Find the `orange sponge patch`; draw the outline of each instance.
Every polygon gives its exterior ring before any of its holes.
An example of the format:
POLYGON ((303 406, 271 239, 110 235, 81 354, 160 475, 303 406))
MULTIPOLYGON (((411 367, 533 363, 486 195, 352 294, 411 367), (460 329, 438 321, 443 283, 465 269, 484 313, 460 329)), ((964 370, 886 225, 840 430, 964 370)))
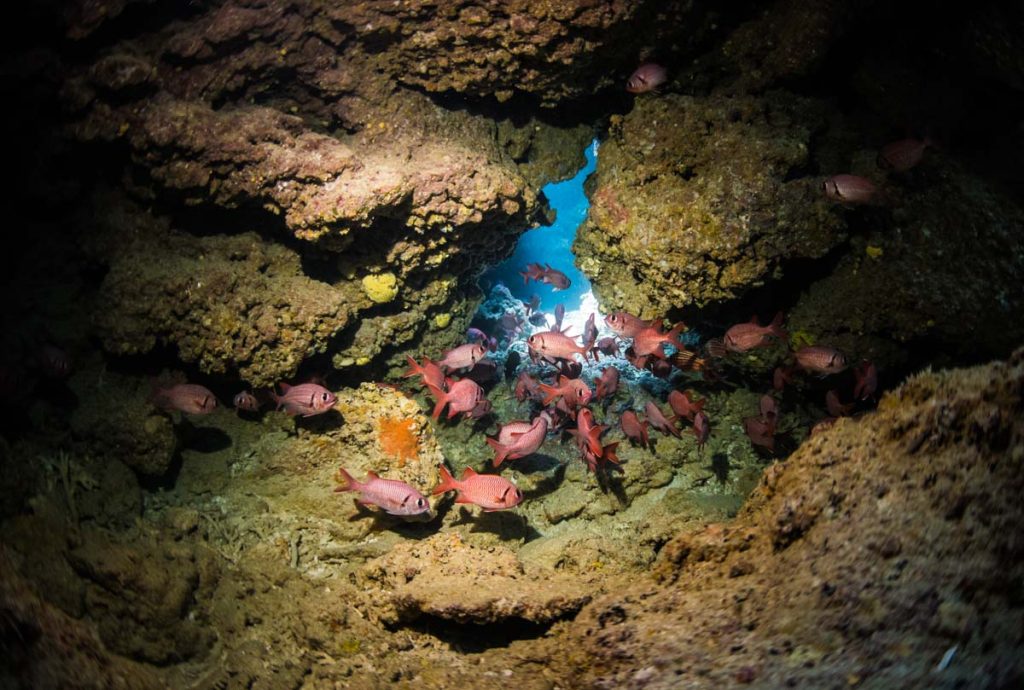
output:
POLYGON ((379 422, 379 442, 382 450, 386 455, 398 459, 400 467, 404 465, 406 460, 418 460, 418 437, 414 429, 414 423, 413 419, 391 418, 382 418, 379 422))

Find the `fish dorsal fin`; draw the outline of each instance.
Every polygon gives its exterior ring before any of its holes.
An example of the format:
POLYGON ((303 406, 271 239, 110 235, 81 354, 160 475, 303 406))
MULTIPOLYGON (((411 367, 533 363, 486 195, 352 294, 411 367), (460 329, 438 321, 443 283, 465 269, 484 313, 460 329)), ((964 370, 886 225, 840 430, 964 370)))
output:
POLYGON ((752 315, 749 321, 749 323, 756 325, 760 325, 756 314, 752 315))
POLYGON ((367 480, 374 480, 379 479, 379 476, 373 471, 371 470, 367 472, 367 480))
POLYGON ((462 477, 462 481, 472 477, 477 476, 478 473, 470 467, 466 467, 463 472, 462 477))

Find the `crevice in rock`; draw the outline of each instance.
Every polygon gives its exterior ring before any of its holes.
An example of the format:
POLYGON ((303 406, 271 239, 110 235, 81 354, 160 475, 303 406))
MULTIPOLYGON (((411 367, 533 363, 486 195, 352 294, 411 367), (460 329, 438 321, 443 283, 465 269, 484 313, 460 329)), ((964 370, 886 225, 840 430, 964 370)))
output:
POLYGON ((511 618, 491 623, 461 623, 428 614, 423 614, 414 620, 400 625, 397 629, 404 628, 432 636, 449 645, 452 649, 461 653, 482 653, 491 649, 507 647, 514 642, 524 640, 534 640, 545 636, 557 620, 541 623, 533 622, 520 618, 511 618))

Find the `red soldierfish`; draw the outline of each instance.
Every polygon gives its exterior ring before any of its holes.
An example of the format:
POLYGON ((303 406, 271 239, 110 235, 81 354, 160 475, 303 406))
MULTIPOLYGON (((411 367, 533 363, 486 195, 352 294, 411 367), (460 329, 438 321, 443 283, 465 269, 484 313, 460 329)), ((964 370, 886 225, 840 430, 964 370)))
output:
POLYGON ((630 93, 636 94, 648 92, 654 90, 667 81, 667 70, 663 67, 655 63, 644 63, 638 67, 628 79, 626 85, 626 90, 630 93))
POLYGON ((760 400, 759 405, 759 410, 762 418, 766 419, 777 418, 778 416, 778 402, 771 394, 764 394, 760 400))
POLYGON ((519 272, 523 278, 525 286, 531 280, 540 281, 544 273, 544 268, 538 263, 528 263, 526 266, 524 271, 519 272))
POLYGON ((569 379, 564 376, 559 376, 558 386, 539 384, 539 388, 545 395, 542 404, 546 406, 561 395, 567 404, 573 407, 578 407, 588 404, 592 397, 592 391, 582 379, 569 379))
POLYGON ((524 280, 524 285, 531 280, 535 280, 549 285, 556 291, 567 289, 571 284, 570 279, 562 272, 556 269, 551 268, 549 264, 545 264, 543 268, 539 263, 531 263, 527 265, 526 270, 520 273, 524 280))
POLYGON ((480 419, 492 412, 493 406, 490 400, 483 398, 465 415, 469 418, 476 419, 480 419))
POLYGON ((620 418, 620 426, 627 437, 634 442, 640 442, 642 446, 649 447, 649 439, 648 430, 649 424, 647 421, 641 422, 635 412, 631 410, 624 411, 620 418))
POLYGON ((608 366, 602 372, 596 383, 596 399, 603 399, 614 394, 618 389, 620 375, 618 369, 613 366, 608 366))
POLYGON ((840 174, 828 178, 822 182, 822 189, 826 197, 838 202, 852 205, 873 204, 880 200, 881 196, 880 191, 874 183, 863 177, 846 174, 840 174))
POLYGON ((576 343, 574 339, 561 332, 552 330, 533 334, 527 340, 527 344, 530 350, 534 351, 541 355, 552 358, 573 359, 574 354, 582 355, 584 360, 588 360, 588 350, 576 343))
POLYGON ((588 349, 592 349, 597 339, 598 330, 595 324, 595 315, 593 312, 588 318, 584 326, 582 337, 583 338, 584 346, 588 349))
POLYGON ((856 381, 854 389, 854 398, 858 400, 866 400, 873 397, 877 389, 877 370, 874 364, 865 359, 854 371, 856 381))
POLYGON ((789 367, 776 367, 773 372, 773 389, 778 392, 782 392, 787 384, 792 384, 793 378, 793 368, 789 367))
POLYGON ((564 304, 560 303, 555 306, 554 312, 554 317, 555 319, 554 330, 558 331, 562 331, 562 323, 564 318, 565 312, 565 308, 564 304))
POLYGON ((277 405, 277 409, 284 409, 289 416, 300 414, 304 417, 308 417, 324 413, 332 409, 337 400, 336 396, 322 385, 314 383, 307 383, 291 386, 285 383, 281 383, 282 396, 272 391, 272 397, 277 405))
POLYGON ((620 462, 615 452, 619 443, 615 442, 601 447, 600 452, 596 453, 591 449, 589 445, 584 445, 580 448, 582 460, 587 466, 590 471, 596 473, 602 460, 618 465, 620 462))
POLYGON ((498 467, 506 460, 518 459, 535 453, 544 442, 548 429, 548 415, 539 415, 531 422, 511 422, 501 427, 497 438, 486 438, 487 443, 497 452, 493 461, 493 467, 498 467))
POLYGON ((742 353, 753 349, 770 345, 772 337, 785 341, 788 337, 786 333, 782 328, 783 315, 780 311, 768 326, 760 326, 755 315, 749 322, 734 325, 727 330, 722 341, 727 351, 738 353, 742 353))
POLYGON ((407 356, 407 360, 411 368, 404 375, 406 378, 419 375, 423 384, 430 385, 443 389, 446 385, 445 376, 438 364, 426 357, 422 365, 417 364, 413 357, 407 356))
POLYGON ((540 390, 538 382, 524 371, 520 373, 515 385, 514 394, 516 398, 519 402, 523 402, 528 399, 538 400, 542 400, 544 396, 540 390))
POLYGON ((460 480, 456 480, 443 464, 439 469, 442 482, 432 490, 434 495, 454 490, 459 492, 456 503, 468 503, 477 505, 488 512, 512 508, 522 502, 523 498, 522 492, 509 481, 501 476, 479 474, 469 467, 465 468, 460 480))
POLYGON ((698 452, 702 450, 710 434, 710 424, 708 416, 702 411, 698 411, 693 420, 693 432, 697 440, 698 452))
POLYGON ((664 434, 670 434, 676 438, 680 438, 680 432, 664 415, 659 407, 653 401, 649 401, 645 407, 646 416, 651 426, 664 434))
POLYGON ((806 346, 796 351, 795 356, 798 366, 809 372, 823 376, 837 373, 843 371, 847 365, 845 355, 835 348, 823 346, 806 346))
POLYGON ((178 411, 189 414, 207 414, 213 411, 217 406, 217 399, 210 390, 201 385, 184 383, 186 384, 177 384, 167 387, 156 387, 152 393, 151 400, 156 406, 166 411, 178 411))
POLYGON ((562 272, 552 268, 547 264, 541 282, 550 285, 554 291, 559 291, 567 289, 571 284, 570 279, 562 272))
POLYGON ((633 347, 634 346, 629 346, 626 350, 624 354, 625 359, 633 366, 638 369, 646 369, 648 362, 651 358, 649 355, 641 356, 637 355, 633 347))
POLYGON ((669 393, 667 401, 670 407, 676 415, 676 420, 685 419, 693 421, 696 414, 702 410, 706 402, 706 398, 696 401, 691 397, 689 392, 684 393, 674 390, 669 393))
POLYGON ((357 500, 359 504, 379 506, 388 514, 399 516, 413 516, 431 512, 426 498, 414 488, 404 482, 396 480, 382 479, 374 471, 368 471, 366 480, 362 482, 357 481, 342 467, 339 471, 339 476, 346 483, 335 488, 334 492, 359 492, 360 496, 357 500))
POLYGON ((577 415, 577 429, 572 432, 576 437, 577 443, 581 450, 585 447, 589 447, 590 451, 596 456, 602 456, 602 446, 600 440, 600 435, 609 427, 602 425, 595 425, 592 414, 589 408, 583 407, 577 415))
MULTIPOLYGON (((614 337, 609 336, 598 340, 594 349, 608 356, 619 356, 619 350, 618 345, 614 337)), ((597 357, 595 351, 595 360, 597 357)))
POLYGON ((468 328, 466 333, 467 339, 470 343, 479 342, 486 344, 488 342, 489 338, 486 333, 479 329, 474 327, 468 328))
POLYGON ((481 387, 475 382, 468 378, 453 382, 449 381, 448 392, 428 383, 429 389, 437 402, 432 413, 432 418, 437 420, 444 407, 448 405, 449 409, 447 417, 450 419, 459 413, 471 413, 484 398, 484 393, 481 387))
POLYGON ((877 162, 880 167, 898 172, 905 172, 917 166, 921 162, 926 149, 933 144, 929 139, 920 140, 912 138, 891 142, 883 146, 877 158, 877 162))
POLYGON ((662 333, 658 325, 650 326, 639 331, 634 337, 633 346, 635 354, 639 357, 651 355, 659 359, 666 359, 662 344, 669 343, 677 349, 684 349, 683 345, 677 338, 678 334, 685 328, 685 324, 679 323, 667 333, 662 333))
POLYGON ((747 417, 743 419, 744 429, 750 440, 753 445, 762 447, 774 453, 775 433, 775 418, 766 419, 758 417, 747 417))
POLYGON ((646 321, 624 311, 620 311, 607 315, 604 319, 609 328, 619 336, 626 338, 633 338, 644 329, 658 324, 657 320, 646 321))
POLYGON ((257 399, 250 391, 242 391, 234 396, 233 401, 233 405, 236 410, 239 410, 251 412, 257 412, 260 407, 259 401, 257 399))
POLYGON ((442 359, 437 362, 438 366, 450 370, 454 370, 468 368, 473 366, 485 356, 487 351, 485 345, 478 343, 468 343, 446 351, 442 359))

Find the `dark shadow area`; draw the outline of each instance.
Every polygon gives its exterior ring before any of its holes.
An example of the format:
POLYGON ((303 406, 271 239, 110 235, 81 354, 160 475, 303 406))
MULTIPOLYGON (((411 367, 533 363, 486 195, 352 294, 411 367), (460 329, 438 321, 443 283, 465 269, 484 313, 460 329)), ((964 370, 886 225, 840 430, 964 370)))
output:
POLYGON ((232 443, 230 436, 221 429, 214 426, 198 425, 188 418, 184 418, 174 426, 182 448, 202 453, 214 453, 230 447, 232 443))
POLYGON ((543 535, 529 524, 525 515, 515 510, 488 511, 478 508, 470 509, 463 504, 454 504, 459 511, 458 518, 452 523, 456 525, 471 525, 470 533, 487 532, 493 534, 503 541, 511 541, 522 539, 528 542, 543 535))
POLYGON ((616 475, 616 473, 624 473, 624 469, 619 465, 611 463, 602 463, 595 474, 600 489, 605 493, 611 493, 618 501, 623 508, 627 508, 629 505, 628 497, 624 489, 621 478, 616 475))
POLYGON ((183 458, 181 452, 175 452, 167 471, 162 475, 158 476, 154 476, 136 473, 140 488, 144 491, 151 493, 155 493, 173 490, 176 484, 183 465, 183 458))
POLYGON ((563 483, 565 478, 566 466, 560 463, 557 459, 546 455, 535 454, 512 462, 525 464, 516 464, 516 470, 523 472, 547 472, 554 466, 554 472, 537 482, 532 490, 524 493, 524 501, 533 501, 556 491, 563 483))
POLYGON ((516 641, 538 639, 547 634, 553 623, 535 623, 519 618, 510 618, 499 622, 484 624, 462 624, 426 614, 400 626, 405 628, 429 635, 449 645, 452 650, 461 653, 482 653, 490 649, 505 647, 516 641))
POLYGON ((324 433, 340 429, 344 422, 342 415, 336 410, 332 409, 323 413, 306 417, 297 414, 294 418, 296 430, 303 429, 315 433, 324 433))
POLYGON ((729 471, 731 467, 727 453, 717 452, 711 455, 709 468, 720 484, 727 483, 729 471))

